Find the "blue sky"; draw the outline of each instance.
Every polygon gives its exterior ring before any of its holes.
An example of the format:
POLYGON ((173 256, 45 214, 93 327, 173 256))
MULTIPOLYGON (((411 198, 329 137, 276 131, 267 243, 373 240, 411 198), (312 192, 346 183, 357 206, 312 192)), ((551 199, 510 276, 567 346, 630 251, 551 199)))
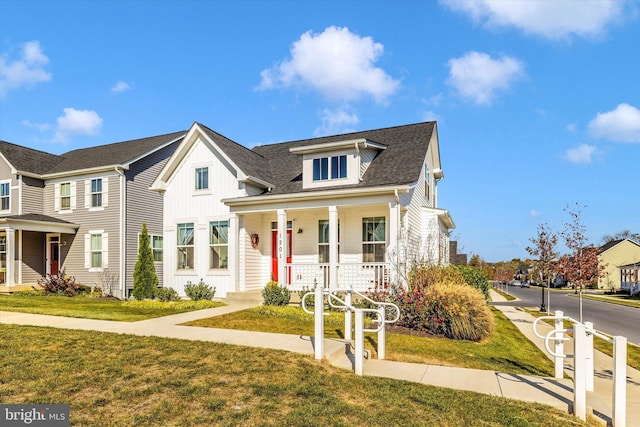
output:
POLYGON ((54 1, 0 0, 0 139, 57 154, 77 148, 121 141, 187 129, 196 120, 246 146, 436 120, 445 179, 439 183, 439 207, 449 210, 457 226, 452 235, 464 251, 491 261, 528 257, 525 248, 540 222, 559 230, 568 218, 563 208, 579 203, 590 241, 599 244, 602 236, 626 229, 640 233, 640 3, 636 1, 493 1, 487 0, 407 1, 54 1))

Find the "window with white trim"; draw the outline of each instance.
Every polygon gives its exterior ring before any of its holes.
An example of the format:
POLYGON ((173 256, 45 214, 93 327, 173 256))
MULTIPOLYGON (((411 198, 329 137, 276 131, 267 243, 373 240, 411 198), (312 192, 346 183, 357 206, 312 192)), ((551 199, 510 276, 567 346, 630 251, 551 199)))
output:
POLYGON ((208 176, 208 167, 199 167, 195 169, 195 190, 206 190, 209 188, 208 181, 209 183, 208 176))
POLYGON ((71 209, 71 182, 60 183, 60 209, 65 210, 71 209))
POLYGON ((99 177, 85 180, 85 208, 92 210, 102 210, 108 206, 108 177, 99 177))
POLYGON ((386 242, 386 236, 385 217, 370 217, 362 219, 362 246, 363 262, 384 262, 386 256, 385 252, 386 242))
POLYGON ((11 209, 11 205, 10 201, 11 195, 11 180, 0 182, 0 211, 7 211, 11 209))
POLYGON ((424 176, 425 196, 426 200, 430 200, 430 196, 431 184, 430 186, 431 180, 431 176, 429 168, 427 164, 425 162, 424 176))
POLYGON ((151 247, 153 254, 154 262, 163 262, 163 236, 150 235, 150 239, 151 247))
POLYGON ((331 179, 338 179, 347 178, 347 155, 337 155, 339 156, 323 157, 313 159, 313 181, 319 181, 331 179))
POLYGON ((102 207, 102 178, 96 178, 91 180, 91 207, 102 207))
POLYGON ((85 268, 87 268, 91 271, 101 271, 108 267, 108 233, 105 233, 104 230, 89 230, 87 234, 85 234, 85 268))
POLYGON ((210 244, 210 260, 209 269, 228 269, 228 245, 229 221, 211 221, 209 226, 210 244))
POLYGON ((177 269, 194 269, 194 223, 181 223, 177 225, 177 269))
POLYGON ((5 269, 6 272, 6 258, 7 254, 6 241, 6 235, 2 235, 1 237, 0 235, 0 269, 5 269))
POLYGON ((71 181, 69 182, 64 182, 55 184, 54 194, 55 198, 54 203, 54 209, 59 212, 71 211, 76 208, 76 181, 71 181))
MULTIPOLYGON (((318 263, 330 263, 330 248, 329 225, 329 220, 319 220, 318 225, 318 263)), ((338 256, 339 258, 340 244, 340 226, 338 221, 338 256)))

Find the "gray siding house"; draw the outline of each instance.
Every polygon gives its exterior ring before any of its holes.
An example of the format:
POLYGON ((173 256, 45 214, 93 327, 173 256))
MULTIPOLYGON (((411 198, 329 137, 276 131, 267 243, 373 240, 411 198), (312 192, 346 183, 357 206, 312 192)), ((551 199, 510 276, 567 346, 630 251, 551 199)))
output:
POLYGON ((115 296, 126 297, 132 288, 132 276, 137 257, 139 233, 145 221, 151 235, 157 272, 162 279, 162 223, 163 203, 162 196, 148 188, 180 142, 186 132, 178 132, 169 134, 76 150, 57 156, 0 140, 0 281, 7 286, 34 283, 45 274, 56 274, 63 268, 80 283, 105 287, 115 296))

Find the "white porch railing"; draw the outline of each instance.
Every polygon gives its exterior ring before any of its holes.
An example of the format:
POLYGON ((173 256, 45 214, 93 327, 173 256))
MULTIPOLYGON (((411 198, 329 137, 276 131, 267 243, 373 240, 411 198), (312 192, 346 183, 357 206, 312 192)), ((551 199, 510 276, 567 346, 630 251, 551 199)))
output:
POLYGON ((301 290, 304 288, 313 289, 316 284, 325 288, 351 288, 358 291, 365 291, 378 289, 390 281, 389 263, 341 263, 337 265, 338 284, 330 284, 330 264, 286 264, 285 269, 286 284, 293 290, 301 290))

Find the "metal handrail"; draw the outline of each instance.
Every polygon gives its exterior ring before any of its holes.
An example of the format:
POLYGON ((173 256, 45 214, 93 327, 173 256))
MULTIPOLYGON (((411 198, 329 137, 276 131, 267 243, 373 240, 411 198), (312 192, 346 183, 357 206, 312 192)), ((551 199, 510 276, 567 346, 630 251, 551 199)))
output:
MULTIPOLYGON (((564 354, 557 354, 552 351, 551 350, 548 345, 549 343, 549 337, 552 335, 561 334, 569 332, 573 332, 573 329, 563 329, 561 330, 552 330, 547 333, 545 337, 540 337, 545 339, 544 344, 545 348, 549 354, 555 357, 566 358, 571 358, 572 356, 564 354)), ((568 341, 571 339, 567 337, 553 338, 558 341, 568 341)))
POLYGON ((350 289, 340 288, 335 288, 330 290, 330 293, 339 292, 347 292, 354 293, 358 296, 366 301, 375 305, 379 307, 391 307, 396 310, 396 317, 392 320, 386 320, 386 314, 387 312, 385 308, 385 315, 382 321, 386 324, 394 323, 398 321, 400 317, 401 313, 399 307, 395 304, 387 302, 375 301, 363 294, 358 291, 350 289))

